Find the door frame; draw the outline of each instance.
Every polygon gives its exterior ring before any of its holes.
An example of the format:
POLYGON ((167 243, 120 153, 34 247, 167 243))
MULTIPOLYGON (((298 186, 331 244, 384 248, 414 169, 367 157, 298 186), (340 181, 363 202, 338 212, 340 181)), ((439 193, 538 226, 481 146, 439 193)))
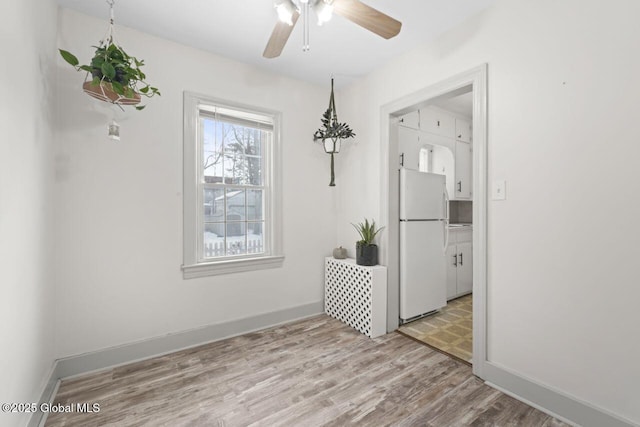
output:
POLYGON ((397 126, 394 134, 390 123, 399 116, 427 105, 436 98, 466 93, 471 85, 473 93, 473 140, 472 144, 473 156, 472 164, 473 188, 473 365, 473 373, 483 379, 487 357, 486 337, 487 331, 487 202, 488 198, 487 179, 487 63, 452 77, 381 106, 381 169, 382 173, 381 214, 382 223, 387 225, 386 244, 382 249, 381 257, 388 270, 387 332, 395 331, 399 325, 399 173, 399 162, 397 126))

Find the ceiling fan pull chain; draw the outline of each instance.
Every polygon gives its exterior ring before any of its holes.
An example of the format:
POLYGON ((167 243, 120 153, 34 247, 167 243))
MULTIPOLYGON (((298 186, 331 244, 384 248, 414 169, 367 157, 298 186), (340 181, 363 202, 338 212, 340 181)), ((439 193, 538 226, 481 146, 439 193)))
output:
POLYGON ((310 9, 309 1, 305 1, 303 4, 303 10, 302 8, 303 16, 303 49, 302 47, 303 52, 307 52, 310 50, 309 29, 309 7, 310 9))

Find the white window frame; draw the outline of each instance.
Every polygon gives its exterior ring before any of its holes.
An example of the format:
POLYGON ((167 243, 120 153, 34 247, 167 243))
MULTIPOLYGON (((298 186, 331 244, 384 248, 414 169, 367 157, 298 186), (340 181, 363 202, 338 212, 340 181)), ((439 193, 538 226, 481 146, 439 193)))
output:
POLYGON ((183 161, 183 277, 186 279, 231 273, 281 267, 284 260, 282 245, 282 234, 281 159, 280 141, 281 129, 281 113, 254 107, 195 93, 184 91, 183 161), (202 170, 202 156, 199 120, 201 110, 207 110, 214 106, 271 117, 273 121, 273 138, 268 146, 263 147, 263 167, 265 194, 264 253, 214 259, 201 259, 202 233, 201 217, 203 213, 201 176, 202 170))

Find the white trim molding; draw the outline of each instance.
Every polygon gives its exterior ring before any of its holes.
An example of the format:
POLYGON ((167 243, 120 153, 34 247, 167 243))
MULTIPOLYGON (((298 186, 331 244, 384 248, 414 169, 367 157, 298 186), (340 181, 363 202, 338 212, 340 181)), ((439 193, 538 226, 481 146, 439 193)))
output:
POLYGON ((630 427, 639 426, 628 420, 624 419, 601 408, 596 407, 575 397, 536 382, 513 372, 493 362, 486 362, 484 368, 486 384, 529 405, 565 422, 574 426, 591 427, 630 427))
POLYGON ((284 256, 269 256, 265 257, 218 261, 211 263, 202 263, 191 265, 182 265, 183 274, 183 278, 187 279, 226 274, 260 269, 277 268, 282 266, 284 260, 284 256))
POLYGON ((324 301, 318 301, 311 303, 248 317, 236 319, 189 330, 153 338, 58 360, 58 366, 57 373, 61 379, 100 370, 151 358, 220 340, 267 328, 324 313, 324 301))

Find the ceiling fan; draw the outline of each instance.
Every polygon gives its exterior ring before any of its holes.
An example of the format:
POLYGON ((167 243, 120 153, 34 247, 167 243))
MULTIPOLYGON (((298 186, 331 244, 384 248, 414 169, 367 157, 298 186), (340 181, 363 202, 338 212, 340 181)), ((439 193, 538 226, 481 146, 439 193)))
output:
POLYGON ((303 51, 309 51, 309 12, 311 8, 318 16, 318 25, 328 21, 331 17, 333 12, 374 33, 386 39, 396 36, 400 31, 402 23, 379 11, 357 0, 273 0, 279 18, 263 53, 264 58, 274 58, 280 55, 298 19, 302 14, 304 23, 303 44, 303 51))

